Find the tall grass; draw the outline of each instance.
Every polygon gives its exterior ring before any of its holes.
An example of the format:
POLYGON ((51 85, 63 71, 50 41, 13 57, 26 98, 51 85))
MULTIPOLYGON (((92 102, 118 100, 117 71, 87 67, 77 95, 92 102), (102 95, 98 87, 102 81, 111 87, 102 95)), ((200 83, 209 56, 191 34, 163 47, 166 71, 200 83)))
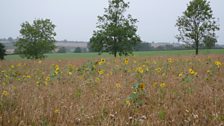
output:
POLYGON ((36 126, 43 125, 104 125, 156 125, 160 126, 173 125, 223 125, 224 121, 224 77, 224 62, 223 55, 203 55, 199 56, 169 56, 135 57, 121 58, 102 58, 66 60, 20 61, 4 61, 0 62, 0 121, 1 126, 16 125, 32 125, 36 126))

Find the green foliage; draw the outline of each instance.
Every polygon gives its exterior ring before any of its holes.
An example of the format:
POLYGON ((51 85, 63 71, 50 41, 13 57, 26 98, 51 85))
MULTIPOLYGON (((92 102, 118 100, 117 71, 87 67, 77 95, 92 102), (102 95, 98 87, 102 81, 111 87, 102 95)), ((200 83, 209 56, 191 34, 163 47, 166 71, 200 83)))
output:
POLYGON ((145 84, 143 83, 135 83, 134 85, 133 83, 132 89, 133 89, 132 93, 128 96, 127 101, 128 101, 135 106, 140 106, 144 104, 145 89, 144 91, 145 86, 144 88, 145 84))
POLYGON ((210 6, 210 2, 207 2, 207 0, 191 0, 189 4, 186 11, 183 14, 183 16, 179 17, 178 18, 176 25, 177 26, 180 33, 177 37, 177 39, 182 41, 196 49, 196 55, 198 54, 198 50, 199 46, 203 41, 206 36, 210 36, 215 38, 215 31, 219 30, 219 28, 216 22, 214 16, 213 18, 212 10, 210 6))
POLYGON ((5 47, 1 42, 0 45, 0 60, 3 60, 5 55, 6 55, 5 52, 6 52, 5 47))
POLYGON ((109 4, 108 8, 105 8, 105 14, 102 16, 98 16, 98 24, 97 29, 93 34, 92 38, 90 40, 90 50, 99 52, 100 54, 103 52, 108 52, 116 57, 118 52, 119 56, 123 55, 127 55, 131 54, 134 49, 135 45, 141 42, 140 37, 136 34, 137 30, 137 26, 135 24, 137 21, 137 19, 133 19, 131 15, 129 13, 126 17, 125 13, 127 8, 129 8, 129 3, 126 3, 122 0, 109 0, 109 4))
POLYGON ((165 120, 166 114, 166 112, 161 110, 162 111, 159 111, 158 115, 161 120, 165 120))
POLYGON ((80 47, 76 47, 78 48, 75 48, 74 53, 81 53, 82 51, 80 47))
POLYGON ((217 40, 215 37, 207 36, 205 36, 204 40, 203 40, 205 48, 210 49, 214 47, 215 47, 215 42, 216 44, 217 40))
POLYGON ((55 41, 54 36, 55 38, 56 34, 54 31, 55 25, 48 19, 39 19, 33 21, 33 25, 28 22, 23 23, 21 26, 20 35, 21 33, 21 38, 17 41, 15 45, 17 47, 16 51, 17 50, 21 57, 31 59, 37 59, 46 57, 43 55, 55 49, 55 44, 54 46, 55 41))
POLYGON ((66 48, 64 47, 60 47, 58 51, 56 52, 61 53, 66 53, 66 48))

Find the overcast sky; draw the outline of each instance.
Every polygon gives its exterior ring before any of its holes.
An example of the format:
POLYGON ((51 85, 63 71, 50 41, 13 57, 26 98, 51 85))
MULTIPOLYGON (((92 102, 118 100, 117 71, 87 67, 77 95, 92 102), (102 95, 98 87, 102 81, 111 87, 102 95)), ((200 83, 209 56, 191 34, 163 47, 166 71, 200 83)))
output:
MULTIPOLYGON (((20 25, 25 21, 31 22, 35 19, 43 18, 47 18, 51 19, 56 26, 55 30, 57 33, 56 40, 62 40, 66 39, 68 40, 89 41, 94 29, 95 29, 98 15, 102 15, 104 12, 104 8, 108 6, 108 0, 0 0, 0 38, 15 37, 19 36, 20 25)), ((187 4, 190 0, 125 0, 130 2, 130 7, 128 11, 133 17, 139 19, 138 26, 138 33, 143 41, 153 42, 151 41, 160 42, 177 42, 174 35, 178 34, 177 28, 175 26, 176 21, 178 16, 181 16, 183 11, 186 10, 187 4)), ((224 0, 210 0, 213 11, 214 17, 219 18, 219 22, 221 29, 217 34, 219 36, 218 41, 224 45, 224 0)))

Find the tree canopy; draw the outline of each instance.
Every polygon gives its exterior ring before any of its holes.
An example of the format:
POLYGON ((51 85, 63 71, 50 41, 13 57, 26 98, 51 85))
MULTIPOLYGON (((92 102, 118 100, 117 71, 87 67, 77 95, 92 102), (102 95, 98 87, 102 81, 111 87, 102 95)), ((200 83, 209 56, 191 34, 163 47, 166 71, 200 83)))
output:
POLYGON ((83 50, 79 47, 77 47, 76 49, 75 47, 74 53, 81 53, 82 51, 83 50))
POLYGON ((216 36, 215 31, 219 30, 219 26, 218 26, 216 21, 213 15, 212 8, 211 10, 210 4, 211 3, 206 0, 192 0, 187 7, 187 9, 183 12, 183 16, 179 17, 178 18, 176 25, 180 34, 178 36, 177 34, 177 39, 180 41, 184 42, 189 45, 196 49, 196 55, 198 54, 198 50, 200 45, 203 44, 204 39, 207 37, 215 38, 216 36))
POLYGON ((17 52, 23 57, 30 59, 37 59, 46 57, 43 55, 55 49, 55 44, 54 46, 55 41, 54 36, 55 38, 56 34, 54 31, 55 25, 48 19, 38 19, 33 21, 33 24, 28 23, 30 22, 25 22, 21 25, 21 29, 20 32, 21 36, 15 45, 17 48, 17 52))
POLYGON ((137 21, 137 19, 132 18, 131 14, 125 15, 126 10, 129 8, 129 3, 124 2, 124 0, 109 0, 109 4, 108 8, 105 8, 105 14, 102 16, 98 16, 97 30, 95 31, 94 32, 92 37, 90 40, 90 45, 91 49, 100 53, 104 52, 108 52, 116 57, 118 52, 119 55, 127 55, 131 54, 134 49, 135 45, 141 42, 140 37, 136 34, 137 30, 137 26, 135 24, 137 21))
POLYGON ((6 52, 5 47, 1 42, 0 44, 0 60, 3 60, 5 55, 7 54, 4 52, 6 52))

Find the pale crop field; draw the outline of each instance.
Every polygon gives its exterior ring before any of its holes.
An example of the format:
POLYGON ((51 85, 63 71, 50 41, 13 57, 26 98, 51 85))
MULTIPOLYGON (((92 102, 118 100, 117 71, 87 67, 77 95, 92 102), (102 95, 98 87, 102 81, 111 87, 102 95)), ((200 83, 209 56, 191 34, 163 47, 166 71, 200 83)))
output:
POLYGON ((161 126, 174 125, 192 125, 201 126, 205 125, 218 126, 224 125, 224 54, 217 55, 186 56, 147 56, 141 57, 137 56, 117 58, 110 57, 106 58, 91 58, 67 60, 58 60, 54 59, 40 60, 22 60, 18 61, 12 60, 0 61, 0 125, 5 126, 14 126, 18 125, 23 126, 29 125, 34 126, 57 126, 92 125, 101 126, 114 125, 131 125, 136 126, 140 125, 144 126, 149 125, 161 126))

